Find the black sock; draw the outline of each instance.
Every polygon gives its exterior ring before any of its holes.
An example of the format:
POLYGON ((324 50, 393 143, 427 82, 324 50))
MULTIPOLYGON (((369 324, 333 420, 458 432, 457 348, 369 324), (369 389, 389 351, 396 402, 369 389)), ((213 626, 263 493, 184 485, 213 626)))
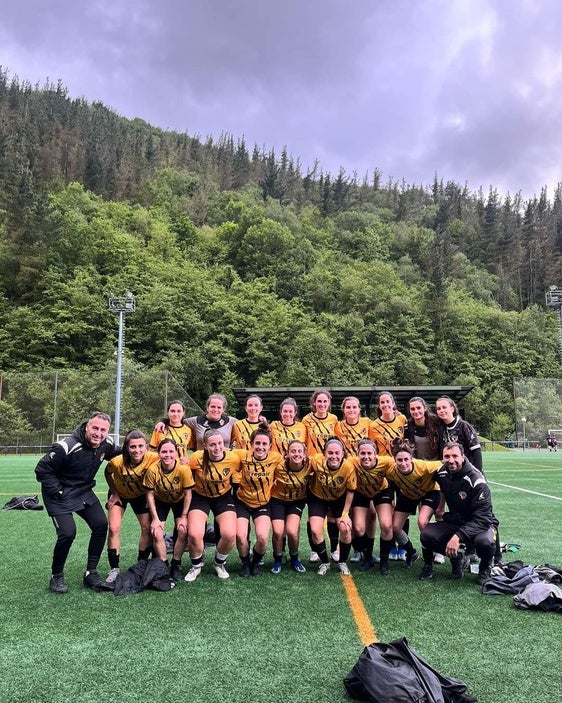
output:
POLYGON ((260 553, 255 550, 255 548, 254 548, 251 561, 251 566, 253 567, 257 565, 262 559, 264 557, 264 553, 260 553))
POLYGON ((385 561, 389 559, 390 550, 394 548, 394 539, 386 540, 380 538, 380 547, 379 545, 380 552, 380 556, 381 560, 385 559, 385 561))
POLYGON ((152 549, 151 547, 148 547, 144 549, 139 549, 138 554, 137 561, 143 560, 148 560, 150 557, 152 549))
POLYGON ((351 548, 351 543, 340 543, 340 555, 339 562, 341 563, 345 563, 348 559, 351 548))
POLYGON ((111 569, 115 568, 119 568, 119 555, 116 549, 108 549, 108 557, 109 565, 111 569))
POLYGON ((329 559, 327 553, 325 539, 320 543, 312 545, 313 549, 318 555, 322 563, 329 563, 329 559))
POLYGON ((333 552, 337 550, 339 539, 339 529, 336 523, 328 521, 327 526, 328 535, 330 543, 330 551, 333 552))

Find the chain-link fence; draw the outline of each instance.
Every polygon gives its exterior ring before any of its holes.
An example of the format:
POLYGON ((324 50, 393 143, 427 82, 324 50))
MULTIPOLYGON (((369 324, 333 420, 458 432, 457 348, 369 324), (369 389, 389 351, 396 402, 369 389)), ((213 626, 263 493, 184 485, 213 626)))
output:
POLYGON ((549 433, 562 429, 562 379, 519 378, 514 380, 514 398, 516 422, 516 436, 514 441, 520 448, 538 447, 547 447, 546 440, 549 433))
MULTIPOLYGON (((107 412, 113 417, 115 402, 116 375, 113 368, 98 372, 71 370, 52 372, 9 373, 0 375, 0 450, 4 452, 41 453, 61 435, 70 433, 74 427, 89 417, 90 413, 97 410, 107 412)), ((124 363, 122 375, 121 414, 121 436, 131 429, 138 428, 150 434, 156 420, 165 417, 167 404, 173 400, 181 400, 186 408, 186 416, 200 414, 202 410, 170 372, 160 369, 147 369, 124 363)))

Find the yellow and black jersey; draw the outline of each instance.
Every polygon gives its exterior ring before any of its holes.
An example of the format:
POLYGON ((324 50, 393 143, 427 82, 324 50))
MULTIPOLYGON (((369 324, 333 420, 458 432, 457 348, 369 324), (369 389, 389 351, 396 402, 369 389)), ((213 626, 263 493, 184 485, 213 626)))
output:
POLYGON ((150 441, 150 448, 157 449, 160 443, 163 439, 171 439, 176 443, 178 454, 180 458, 188 457, 188 451, 194 447, 193 438, 193 433, 190 427, 183 425, 180 427, 174 427, 167 424, 163 432, 153 431, 150 441))
POLYGON ((344 444, 347 456, 356 456, 357 452, 357 444, 362 439, 368 439, 371 426, 371 420, 366 417, 360 417, 355 425, 351 425, 344 419, 337 421, 335 428, 335 436, 339 437, 344 444))
POLYGON ((280 421, 273 421, 270 425, 270 429, 272 437, 272 449, 283 455, 286 455, 289 443, 294 440, 298 440, 307 445, 307 429, 303 422, 297 421, 290 425, 285 425, 280 421))
POLYGON ((312 474, 310 481, 310 489, 313 495, 320 499, 330 501, 335 500, 343 495, 348 491, 354 491, 357 483, 355 469, 352 461, 348 459, 344 459, 338 468, 334 470, 330 469, 327 465, 325 456, 322 454, 318 454, 310 458, 310 463, 312 474))
POLYGON ((256 460, 253 456, 252 450, 244 450, 236 449, 231 452, 239 457, 240 466, 237 472, 232 476, 232 482, 239 484, 237 496, 243 503, 252 508, 260 507, 269 503, 277 466, 283 462, 283 458, 279 453, 270 451, 265 459, 261 461, 256 460))
POLYGON ((164 503, 170 504, 175 503, 183 499, 185 490, 193 487, 194 483, 192 472, 189 466, 176 461, 174 468, 169 472, 163 470, 160 460, 147 469, 144 479, 144 485, 146 489, 154 492, 155 498, 164 503))
POLYGON ((251 447, 250 438, 254 430, 258 429, 260 425, 260 421, 253 423, 246 418, 241 420, 237 420, 234 424, 232 429, 231 442, 232 448, 241 449, 250 449, 251 447))
POLYGON ((240 457, 232 451, 226 451, 222 459, 218 461, 213 461, 209 459, 205 462, 203 451, 196 451, 190 458, 189 465, 192 471, 195 483, 193 488, 198 493, 209 498, 214 498, 225 494, 229 492, 231 488, 232 477, 239 470, 241 462, 240 457))
POLYGON ((407 418, 401 413, 397 413, 395 417, 392 421, 385 421, 379 418, 372 421, 369 434, 369 438, 376 443, 378 455, 383 455, 392 456, 391 445, 394 438, 404 438, 404 428, 407 423, 407 418))
POLYGON ((388 487, 387 472, 395 465, 392 457, 383 456, 377 457, 375 466, 368 469, 362 467, 358 458, 353 458, 352 461, 355 469, 357 480, 357 485, 356 490, 363 495, 369 498, 373 498, 378 493, 388 487))
POLYGON ((388 480, 392 482, 404 496, 412 500, 419 500, 425 496, 429 491, 435 490, 439 490, 439 486, 435 481, 435 476, 438 470, 442 465, 442 461, 427 461, 419 459, 412 459, 413 469, 411 473, 406 475, 402 474, 398 469, 395 463, 391 466, 387 473, 388 480))
POLYGON ((147 490, 143 483, 145 474, 148 468, 159 460, 158 453, 148 451, 140 464, 134 467, 127 467, 124 463, 124 457, 120 455, 111 460, 107 465, 105 469, 106 475, 111 474, 116 491, 120 497, 130 500, 139 497, 144 494, 147 490))
POLYGON ((329 413, 326 418, 322 419, 317 418, 315 414, 310 412, 303 418, 302 423, 305 425, 307 433, 307 452, 310 457, 323 452, 324 447, 326 440, 334 435, 337 419, 336 415, 329 413))
POLYGON ((307 488, 311 474, 310 464, 308 460, 305 461, 303 467, 296 471, 291 470, 288 465, 288 460, 286 459, 277 466, 275 474, 274 483, 271 492, 271 496, 284 501, 292 501, 303 500, 306 498, 307 488))

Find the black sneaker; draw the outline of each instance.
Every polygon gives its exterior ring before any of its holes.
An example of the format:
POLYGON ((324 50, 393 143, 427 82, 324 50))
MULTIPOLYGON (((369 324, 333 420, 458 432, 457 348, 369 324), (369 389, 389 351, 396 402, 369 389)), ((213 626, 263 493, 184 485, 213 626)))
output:
POLYGON ((65 581, 63 574, 53 574, 50 580, 49 588, 52 593, 60 594, 64 594, 68 592, 68 586, 65 581))
POLYGON ((250 572, 251 576, 261 576, 262 572, 262 568, 260 563, 259 563, 252 565, 250 568, 250 572))
POLYGON ((372 556, 368 556, 360 563, 359 568, 360 571, 366 571, 372 568, 375 564, 375 562, 372 556))
POLYGON ((477 577, 477 582, 481 585, 487 580, 491 577, 491 569, 489 568, 485 568, 487 569, 480 570, 477 577))
POLYGON ((452 566, 451 575, 451 579, 459 580, 463 578, 465 569, 469 562, 469 559, 463 555, 459 555, 456 557, 451 558, 451 568, 452 566))
POLYGON ((404 567, 408 569, 410 569, 415 562, 419 559, 419 555, 417 551, 413 550, 412 552, 408 553, 407 553, 404 567))
POLYGON ((248 577, 251 575, 250 568, 250 564, 248 563, 242 563, 242 568, 240 572, 240 577, 248 577))
POLYGON ((90 588, 95 589, 101 586, 101 579, 97 570, 92 570, 90 571, 86 571, 83 578, 83 586, 90 588))
POLYGON ((170 576, 173 581, 180 581, 182 577, 181 576, 181 565, 177 564, 173 564, 170 568, 170 576))
POLYGON ((435 571, 432 564, 424 564, 424 566, 420 574, 419 579, 422 580, 430 580, 434 577, 435 573, 435 571))
POLYGON ((382 558, 381 559, 379 565, 380 574, 383 576, 388 576, 390 573, 389 565, 388 563, 388 559, 382 558))

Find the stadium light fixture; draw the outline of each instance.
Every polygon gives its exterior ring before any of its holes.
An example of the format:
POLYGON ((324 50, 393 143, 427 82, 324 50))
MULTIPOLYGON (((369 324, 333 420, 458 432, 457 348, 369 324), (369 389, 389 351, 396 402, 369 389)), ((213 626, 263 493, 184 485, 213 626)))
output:
POLYGON ((124 315, 135 311, 135 297, 131 292, 127 292, 124 296, 109 296, 109 311, 119 315, 119 327, 117 357, 117 368, 116 391, 115 407, 114 434, 117 443, 119 443, 120 435, 121 397, 122 379, 122 360, 124 349, 124 315))

